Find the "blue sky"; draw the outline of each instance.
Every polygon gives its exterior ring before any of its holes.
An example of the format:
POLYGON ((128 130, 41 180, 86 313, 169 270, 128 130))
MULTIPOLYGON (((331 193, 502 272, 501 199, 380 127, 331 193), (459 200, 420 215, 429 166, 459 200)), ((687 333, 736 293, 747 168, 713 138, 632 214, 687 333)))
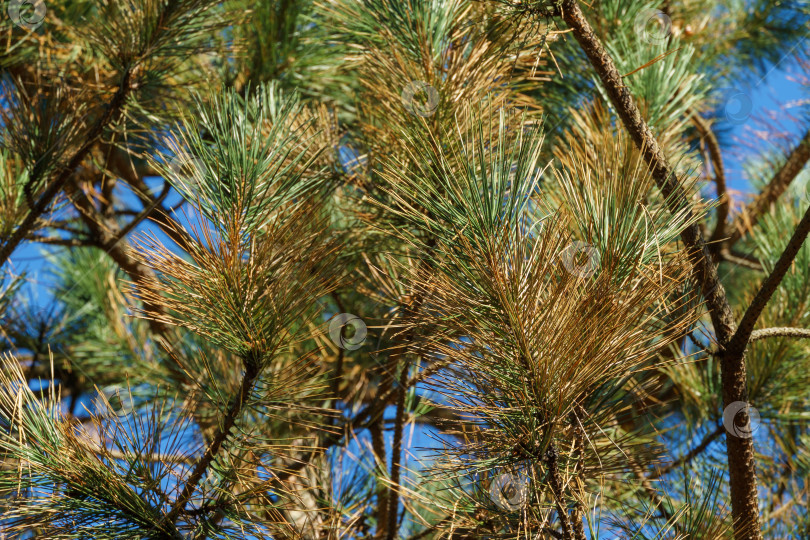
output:
MULTIPOLYGON (((750 86, 743 86, 738 89, 750 98, 750 104, 740 100, 733 100, 728 106, 728 112, 732 119, 740 107, 750 107, 750 113, 744 122, 738 123, 720 121, 715 126, 721 134, 719 142, 722 147, 728 187, 732 190, 750 194, 750 185, 743 173, 742 165, 745 160, 756 156, 761 152, 768 149, 764 142, 755 140, 755 131, 763 129, 763 121, 776 121, 782 126, 793 145, 801 137, 802 125, 790 116, 798 116, 802 107, 806 112, 807 108, 798 105, 810 99, 810 91, 796 80, 800 72, 799 66, 789 58, 773 68, 766 76, 750 86)), ((773 141, 772 144, 784 144, 788 141, 773 141)))

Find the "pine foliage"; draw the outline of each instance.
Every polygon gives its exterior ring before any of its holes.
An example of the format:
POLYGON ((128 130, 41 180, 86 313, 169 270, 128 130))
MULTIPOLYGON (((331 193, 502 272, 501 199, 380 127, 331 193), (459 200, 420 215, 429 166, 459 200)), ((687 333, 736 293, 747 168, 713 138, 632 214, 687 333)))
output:
MULTIPOLYGON (((810 530, 808 507, 810 389, 810 247, 806 246, 810 141, 752 115, 751 95, 781 63, 807 67, 807 1, 573 2, 569 0, 10 0, 3 3, 0 132, 0 536, 4 538, 363 538, 690 539, 805 538, 810 530), (598 64, 570 23, 570 5, 579 5, 628 92, 674 173, 663 183, 598 64), (713 305, 719 295, 729 303, 734 321, 754 319, 742 349, 745 402, 726 403, 731 381, 713 305), (751 204, 732 190, 723 157, 739 149, 723 131, 742 123, 791 143, 748 151, 744 174, 758 197, 751 204), (743 514, 733 484, 742 459, 756 476, 758 519, 743 514), (702 289, 700 267, 717 267, 723 291, 702 289), (754 438, 751 455, 731 455, 722 441, 754 438), (711 239, 703 254, 691 249, 689 230, 711 239)), ((805 100, 794 107, 799 133, 809 127, 805 100)))

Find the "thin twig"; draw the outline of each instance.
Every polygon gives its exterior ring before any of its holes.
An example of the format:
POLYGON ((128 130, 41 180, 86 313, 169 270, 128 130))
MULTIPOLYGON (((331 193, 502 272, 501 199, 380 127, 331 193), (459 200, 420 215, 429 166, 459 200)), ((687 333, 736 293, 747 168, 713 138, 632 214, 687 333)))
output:
POLYGON ((667 474, 673 470, 681 466, 689 463, 696 457, 708 448, 710 444, 725 432, 725 427, 721 424, 716 427, 716 429, 706 435, 698 445, 692 449, 685 455, 669 464, 665 467, 659 469, 647 476, 648 480, 655 480, 667 474))
POLYGON ((692 114, 692 121, 701 137, 707 146, 711 160, 717 194, 720 203, 717 208, 716 223, 714 231, 709 239, 710 243, 716 242, 723 238, 725 233, 726 223, 729 214, 730 206, 730 200, 727 191, 724 166, 720 147, 717 139, 707 121, 698 113, 692 114))
POLYGON ((810 338, 810 329, 787 327, 772 327, 753 331, 749 339, 749 343, 762 339, 773 337, 810 338))

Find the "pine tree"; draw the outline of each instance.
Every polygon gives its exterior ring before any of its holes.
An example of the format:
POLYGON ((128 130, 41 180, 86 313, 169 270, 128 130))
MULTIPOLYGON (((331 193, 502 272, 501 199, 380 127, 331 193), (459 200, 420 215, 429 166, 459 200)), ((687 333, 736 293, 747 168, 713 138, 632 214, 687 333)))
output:
POLYGON ((336 538, 717 539, 806 538, 810 531, 810 347, 810 209, 803 169, 810 157, 810 123, 805 102, 795 105, 795 128, 756 116, 751 96, 780 63, 807 69, 808 1, 457 0, 9 0, 3 3, 0 150, 0 338, 0 535, 4 538, 336 538), (745 175, 755 195, 733 196, 727 153, 743 151, 726 131, 738 124, 759 129, 759 146, 746 150, 745 175), (24 253, 34 248, 45 274, 26 273, 24 253))

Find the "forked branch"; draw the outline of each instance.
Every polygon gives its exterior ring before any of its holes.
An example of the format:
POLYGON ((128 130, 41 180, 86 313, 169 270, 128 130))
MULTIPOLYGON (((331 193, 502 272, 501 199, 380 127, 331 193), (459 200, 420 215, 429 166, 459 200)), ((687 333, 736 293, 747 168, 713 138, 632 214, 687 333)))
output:
POLYGON ((79 166, 110 123, 114 122, 120 117, 132 87, 132 69, 126 69, 122 76, 121 82, 118 89, 107 106, 105 113, 101 116, 85 136, 85 142, 74 154, 65 167, 48 186, 37 201, 31 208, 21 224, 0 248, 0 267, 5 263, 19 244, 34 227, 40 216, 44 213, 72 175, 75 169, 79 166))
POLYGON ((808 208, 775 266, 771 274, 767 277, 743 316, 738 329, 728 346, 726 351, 728 355, 742 354, 752 335, 754 327, 760 315, 787 272, 810 231, 810 206, 808 208))
MULTIPOLYGON (((690 204, 675 174, 648 125, 643 118, 630 90, 625 84, 612 59, 588 22, 576 0, 562 0, 563 17, 600 78, 610 100, 635 144, 640 150, 656 183, 666 199, 669 210, 674 214, 686 210, 684 217, 686 223, 692 221, 690 204)), ((759 523, 758 497, 752 438, 726 437, 729 468, 732 512, 735 522, 735 539, 747 538, 758 540, 762 538, 759 523)), ((682 230, 681 237, 688 251, 696 280, 699 284, 713 323, 716 338, 722 350, 730 341, 736 330, 733 315, 724 290, 719 280, 716 268, 698 225, 693 223, 682 230)), ((746 371, 744 356, 736 357, 722 356, 721 369, 724 408, 735 401, 747 402, 746 371)))

